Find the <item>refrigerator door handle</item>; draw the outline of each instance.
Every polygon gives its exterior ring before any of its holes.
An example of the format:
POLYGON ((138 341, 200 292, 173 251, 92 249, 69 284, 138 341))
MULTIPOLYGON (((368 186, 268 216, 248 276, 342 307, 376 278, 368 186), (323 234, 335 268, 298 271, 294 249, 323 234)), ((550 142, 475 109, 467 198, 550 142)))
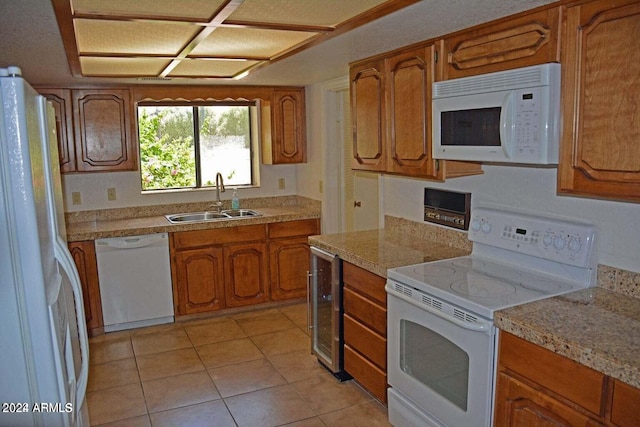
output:
POLYGON ((86 320, 83 306, 84 304, 81 283, 78 273, 70 253, 59 237, 54 242, 55 257, 59 260, 60 264, 67 274, 70 280, 73 291, 78 327, 80 348, 82 353, 81 368, 76 388, 76 408, 81 408, 85 397, 88 379, 89 367, 89 353, 88 336, 86 326, 86 320))

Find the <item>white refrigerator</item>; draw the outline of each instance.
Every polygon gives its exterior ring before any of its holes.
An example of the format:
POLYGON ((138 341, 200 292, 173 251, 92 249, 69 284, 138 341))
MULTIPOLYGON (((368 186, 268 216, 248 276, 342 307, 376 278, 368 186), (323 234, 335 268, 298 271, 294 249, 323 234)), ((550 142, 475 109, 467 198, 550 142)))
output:
POLYGON ((89 355, 82 294, 78 273, 67 247, 61 183, 53 108, 24 81, 17 66, 0 70, 0 335, 0 426, 89 426, 85 393, 87 384, 89 355))

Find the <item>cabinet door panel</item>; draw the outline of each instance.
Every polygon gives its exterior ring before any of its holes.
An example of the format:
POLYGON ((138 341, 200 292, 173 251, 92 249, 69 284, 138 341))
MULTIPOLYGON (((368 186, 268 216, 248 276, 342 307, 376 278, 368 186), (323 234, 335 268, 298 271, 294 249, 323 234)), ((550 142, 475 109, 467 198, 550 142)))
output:
POLYGON ((182 315, 203 312, 225 308, 224 289, 223 251, 220 247, 179 251, 175 255, 175 273, 178 302, 177 312, 182 315))
POLYGON ((548 395, 532 388, 502 372, 498 374, 496 403, 495 425, 514 427, 526 426, 533 427, 554 427, 605 426, 602 423, 552 398, 548 395))
POLYGON ((304 89, 297 91, 292 91, 279 90, 274 91, 271 108, 272 118, 272 146, 273 164, 278 164, 301 163, 306 162, 306 135, 305 112, 305 104, 304 89))
POLYGON ((264 302, 268 300, 267 287, 268 273, 268 265, 266 244, 262 243, 254 243, 250 244, 242 244, 234 245, 224 248, 225 260, 225 293, 227 306, 232 307, 248 305, 264 302))
POLYGON ((289 239, 269 243, 269 252, 271 284, 271 299, 276 300, 291 298, 301 298, 305 296, 307 291, 307 267, 309 262, 310 252, 306 237, 301 238, 289 239))
POLYGON ((559 49, 558 45, 561 8, 558 7, 529 14, 516 18, 506 19, 496 23, 492 23, 458 33, 446 38, 445 42, 448 52, 447 65, 444 78, 450 79, 540 64, 559 61, 559 49))
POLYGON ((72 172, 76 171, 76 162, 73 141, 73 123, 72 118, 73 112, 71 95, 71 91, 66 89, 48 89, 39 91, 44 96, 51 102, 55 111, 56 123, 56 131, 58 138, 58 151, 60 162, 60 169, 61 173, 72 172))
POLYGON ((131 128, 132 124, 132 117, 129 92, 125 90, 74 90, 73 95, 75 123, 75 131, 77 162, 77 171, 137 170, 136 158, 131 128))
POLYGON ((386 136, 384 100, 384 61, 376 61, 370 64, 365 64, 352 68, 350 74, 353 131, 354 157, 352 164, 353 169, 376 171, 384 171, 386 167, 386 155, 385 151, 386 141, 386 136))
POLYGON ((83 302, 86 320, 87 329, 90 331, 103 326, 103 320, 97 263, 94 242, 92 241, 84 241, 82 242, 73 242, 68 244, 69 249, 78 271, 83 293, 83 302))
POLYGON ((563 110, 564 122, 559 170, 559 188, 561 192, 575 193, 617 199, 640 200, 640 119, 638 112, 640 101, 640 51, 637 47, 637 41, 640 37, 640 3, 622 0, 608 2, 593 2, 567 9, 566 24, 566 33, 563 39, 563 110))
POLYGON ((431 156, 431 87, 433 80, 432 46, 400 54, 388 59, 387 66, 389 73, 388 92, 390 111, 390 147, 388 171, 413 176, 427 176, 433 174, 433 166, 431 156))
POLYGON ((614 380, 614 392, 613 396, 611 420, 617 426, 625 427, 638 426, 640 425, 640 390, 618 380, 614 380))

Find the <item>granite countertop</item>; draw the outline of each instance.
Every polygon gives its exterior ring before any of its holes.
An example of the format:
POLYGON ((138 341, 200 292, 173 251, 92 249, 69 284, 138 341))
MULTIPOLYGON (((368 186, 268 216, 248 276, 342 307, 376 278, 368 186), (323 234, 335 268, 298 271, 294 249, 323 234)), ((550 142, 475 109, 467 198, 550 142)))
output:
POLYGON ((147 216, 109 219, 100 219, 91 221, 67 222, 67 238, 69 242, 91 240, 102 238, 118 237, 166 232, 187 231, 229 227, 308 219, 320 218, 320 210, 304 206, 283 206, 281 207, 268 207, 250 208, 260 212, 263 216, 183 224, 171 224, 164 215, 156 214, 147 216))
POLYGON ((640 389, 640 300, 631 296, 599 287, 595 287, 495 312, 495 323, 497 327, 584 365, 640 389))
POLYGON ((311 245, 337 255, 342 259, 373 273, 386 278, 387 274, 387 269, 397 267, 442 259, 468 255, 470 251, 449 246, 439 242, 418 237, 401 231, 391 229, 378 229, 374 230, 311 236, 307 239, 311 245))

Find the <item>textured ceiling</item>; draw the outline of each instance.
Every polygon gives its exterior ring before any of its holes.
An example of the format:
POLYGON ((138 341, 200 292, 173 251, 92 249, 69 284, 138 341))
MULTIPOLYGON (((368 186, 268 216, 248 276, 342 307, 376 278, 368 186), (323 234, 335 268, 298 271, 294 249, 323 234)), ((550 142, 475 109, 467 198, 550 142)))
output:
MULTIPOLYGON (((347 75, 349 62, 458 30, 552 2, 551 0, 422 0, 417 3, 257 70, 240 80, 220 80, 222 84, 304 85, 347 75)), ((16 65, 21 67, 26 78, 34 84, 64 85, 78 83, 158 83, 154 80, 125 77, 111 78, 73 77, 68 62, 52 6, 49 0, 6 0, 0 2, 0 67, 16 65)), ((126 8, 133 16, 153 6, 157 13, 169 17, 177 11, 172 2, 152 0, 82 0, 80 4, 88 13, 97 5, 107 4, 116 11, 126 8), (140 9, 132 11, 131 4, 140 9)), ((124 69, 137 70, 135 74, 144 75, 143 70, 159 70, 167 64, 164 58, 120 58, 125 64, 96 57, 87 60, 84 66, 98 70, 110 67, 116 73, 124 69)), ((248 31, 232 48, 244 50, 247 55, 268 57, 277 47, 278 39, 286 36, 273 29, 268 37, 261 36, 259 32, 248 31)), ((173 28, 164 22, 165 28, 149 28, 147 36, 134 40, 146 48, 161 51, 169 49, 182 29, 173 28)), ((178 4, 192 11, 193 19, 208 19, 203 3, 209 8, 217 2, 210 0, 173 0, 178 4)), ((193 56, 228 55, 228 51, 213 39, 207 39, 191 52, 193 56)), ((78 43, 81 50, 90 42, 91 49, 104 49, 104 37, 99 37, 99 28, 85 33, 86 37, 78 43)), ((194 61, 184 61, 175 68, 185 76, 198 76, 203 72, 194 61)), ((290 19, 297 19, 307 25, 308 14, 295 8, 302 0, 287 0, 289 4, 290 19)), ((111 43, 119 43, 122 49, 132 48, 134 41, 127 37, 127 29, 122 29, 111 43)), ((251 10, 252 1, 247 1, 245 10, 235 10, 237 20, 256 19, 256 12, 251 10)), ((213 84, 215 79, 186 79, 171 80, 173 84, 192 83, 213 84)), ((221 72, 235 72, 233 61, 216 61, 221 72)), ((330 23, 340 18, 324 12, 321 18, 330 23)), ((330 1, 316 0, 320 9, 325 10, 330 1)), ((223 33, 216 35, 222 39, 229 37, 223 33)), ((268 17, 260 15, 261 20, 268 21, 268 17)), ((294 34, 285 37, 304 37, 294 34)))

